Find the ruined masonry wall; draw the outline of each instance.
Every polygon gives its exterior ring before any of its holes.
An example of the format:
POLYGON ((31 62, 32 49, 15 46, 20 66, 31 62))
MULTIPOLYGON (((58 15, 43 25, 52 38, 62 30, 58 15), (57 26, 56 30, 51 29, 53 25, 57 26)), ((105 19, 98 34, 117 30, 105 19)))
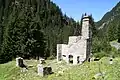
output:
POLYGON ((68 56, 71 55, 73 56, 73 64, 77 64, 78 58, 79 56, 79 61, 82 61, 79 63, 81 63, 87 59, 88 58, 89 58, 91 47, 91 40, 90 31, 91 33, 90 29, 89 16, 84 15, 86 16, 83 17, 82 26, 82 36, 71 36, 70 35, 68 44, 57 44, 57 60, 60 61, 62 59, 66 61, 68 63, 69 63, 68 60, 69 60, 68 56))

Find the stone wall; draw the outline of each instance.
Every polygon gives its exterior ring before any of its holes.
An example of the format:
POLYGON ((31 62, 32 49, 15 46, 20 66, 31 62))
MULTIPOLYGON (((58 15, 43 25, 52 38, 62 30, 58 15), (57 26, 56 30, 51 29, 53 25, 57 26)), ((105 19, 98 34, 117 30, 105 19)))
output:
POLYGON ((62 58, 62 44, 57 44, 57 61, 60 61, 62 58))
POLYGON ((46 67, 41 64, 39 64, 37 65, 38 71, 38 75, 43 76, 48 75, 53 73, 52 70, 53 69, 49 66, 46 67))

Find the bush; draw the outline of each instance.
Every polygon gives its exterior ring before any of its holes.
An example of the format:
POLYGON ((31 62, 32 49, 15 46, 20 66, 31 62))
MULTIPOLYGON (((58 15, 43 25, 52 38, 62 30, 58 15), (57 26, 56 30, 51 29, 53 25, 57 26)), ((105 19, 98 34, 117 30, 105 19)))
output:
POLYGON ((106 54, 107 53, 102 51, 97 53, 96 54, 95 52, 93 56, 100 59, 103 57, 108 57, 110 55, 106 54))

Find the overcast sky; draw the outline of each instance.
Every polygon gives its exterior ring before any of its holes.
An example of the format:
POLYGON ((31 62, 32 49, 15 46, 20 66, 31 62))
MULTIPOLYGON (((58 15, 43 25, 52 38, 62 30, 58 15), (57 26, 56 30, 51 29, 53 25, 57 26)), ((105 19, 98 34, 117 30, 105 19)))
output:
POLYGON ((97 21, 101 19, 105 13, 111 10, 119 1, 120 0, 51 0, 58 5, 61 9, 63 13, 65 13, 70 17, 74 18, 76 20, 80 20, 82 14, 86 12, 86 13, 94 15, 93 16, 95 21, 97 21))

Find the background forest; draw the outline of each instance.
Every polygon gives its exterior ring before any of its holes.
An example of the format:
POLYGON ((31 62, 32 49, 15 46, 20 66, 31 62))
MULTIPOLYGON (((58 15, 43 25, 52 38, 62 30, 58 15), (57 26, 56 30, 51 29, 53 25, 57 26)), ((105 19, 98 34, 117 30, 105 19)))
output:
MULTIPOLYGON (((77 22, 72 18, 68 17, 65 13, 64 15, 61 10, 56 4, 49 0, 0 0, 0 63, 4 63, 9 61, 13 59, 18 56, 21 56, 28 59, 33 58, 38 59, 38 56, 46 58, 55 58, 56 54, 56 44, 59 43, 67 43, 68 41, 68 36, 73 35, 81 35, 81 21, 77 22)), ((120 42, 120 19, 119 21, 120 13, 120 3, 118 3, 111 11, 104 15, 102 19, 100 21, 93 23, 92 31, 93 33, 92 52, 95 56, 100 58, 104 56, 108 56, 112 55, 114 56, 118 56, 119 50, 118 51, 110 46, 110 41, 113 41, 118 39, 118 42, 120 42), (114 52, 115 54, 112 53, 114 52)))
POLYGON ((80 30, 81 28, 78 22, 64 14, 62 14, 61 9, 54 3, 49 0, 6 0, 0 0, 0 46, 0 63, 3 63, 13 59, 17 56, 21 56, 25 58, 37 58, 37 56, 45 57, 46 58, 51 56, 54 57, 56 56, 56 44, 59 43, 67 43, 68 37, 70 35, 78 35, 80 34, 80 30))

